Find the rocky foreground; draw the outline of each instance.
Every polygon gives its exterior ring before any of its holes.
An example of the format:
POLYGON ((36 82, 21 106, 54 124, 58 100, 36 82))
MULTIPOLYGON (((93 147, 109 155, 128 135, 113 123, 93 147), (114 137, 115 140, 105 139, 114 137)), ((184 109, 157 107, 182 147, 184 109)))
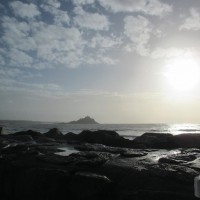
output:
POLYGON ((56 200, 66 199, 81 200, 85 199, 90 200, 102 200, 106 199, 127 200, 166 200, 172 199, 181 200, 189 200, 196 199, 194 196, 194 177, 200 173, 200 135, 196 134, 188 134, 175 136, 168 134, 158 134, 146 133, 132 141, 123 138, 113 131, 84 131, 78 135, 71 133, 64 135, 57 129, 53 129, 44 134, 30 130, 8 135, 4 130, 0 128, 0 200, 56 200))

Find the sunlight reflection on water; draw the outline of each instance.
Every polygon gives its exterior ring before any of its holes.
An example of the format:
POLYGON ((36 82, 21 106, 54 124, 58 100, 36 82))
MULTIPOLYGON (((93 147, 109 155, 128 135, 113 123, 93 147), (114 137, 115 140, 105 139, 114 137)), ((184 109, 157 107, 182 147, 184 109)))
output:
POLYGON ((64 150, 61 152, 57 152, 54 154, 64 156, 69 156, 70 154, 79 152, 79 151, 74 149, 74 148, 70 146, 71 147, 67 147, 57 148, 60 150, 64 150))

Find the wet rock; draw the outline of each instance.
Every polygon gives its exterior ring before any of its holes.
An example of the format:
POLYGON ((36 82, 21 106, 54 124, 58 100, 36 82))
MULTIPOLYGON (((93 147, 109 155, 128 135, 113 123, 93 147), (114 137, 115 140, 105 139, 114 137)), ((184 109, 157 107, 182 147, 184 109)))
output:
POLYGON ((82 152, 74 153, 69 156, 70 157, 76 158, 76 163, 77 167, 81 166, 92 167, 97 167, 103 164, 107 161, 115 157, 115 155, 108 153, 102 152, 98 152, 91 151, 87 152, 82 152))
POLYGON ((111 181, 105 176, 89 172, 79 172, 74 175, 70 184, 69 190, 72 195, 72 199, 78 199, 82 200, 89 199, 105 199, 110 191, 111 185, 111 181))
POLYGON ((86 144, 76 145, 75 144, 75 148, 78 150, 83 151, 90 151, 105 152, 116 154, 119 154, 127 151, 127 149, 125 148, 116 147, 112 147, 100 144, 94 144, 84 143, 86 144))
POLYGON ((140 150, 141 151, 132 150, 128 150, 125 152, 121 153, 121 157, 130 158, 139 157, 146 156, 148 153, 144 151, 140 150))
POLYGON ((63 136, 62 132, 58 129, 56 128, 52 128, 54 129, 50 129, 48 132, 44 133, 44 136, 47 137, 51 138, 58 139, 62 138, 63 136))
POLYGON ((26 151, 28 151, 29 147, 27 145, 14 143, 15 144, 10 144, 5 147, 1 149, 1 153, 4 154, 20 154, 26 151))
POLYGON ((160 163, 165 163, 173 165, 178 165, 184 162, 184 161, 177 160, 170 158, 172 159, 165 157, 161 158, 157 161, 160 163))

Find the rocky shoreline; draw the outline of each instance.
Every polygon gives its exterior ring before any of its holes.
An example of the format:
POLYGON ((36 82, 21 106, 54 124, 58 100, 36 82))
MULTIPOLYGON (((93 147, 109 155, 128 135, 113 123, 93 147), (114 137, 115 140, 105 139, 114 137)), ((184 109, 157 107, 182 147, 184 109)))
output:
POLYGON ((177 199, 181 200, 196 199, 194 196, 194 177, 200 173, 200 134, 187 134, 174 136, 170 134, 160 134, 146 133, 132 141, 123 138, 113 131, 84 131, 77 135, 73 133, 62 134, 58 129, 52 129, 44 134, 30 130, 20 132, 13 134, 7 134, 5 130, 0 129, 0 198, 3 200, 40 200, 69 199, 82 200, 86 199, 101 200, 108 199, 125 200, 134 199, 138 200, 177 199))

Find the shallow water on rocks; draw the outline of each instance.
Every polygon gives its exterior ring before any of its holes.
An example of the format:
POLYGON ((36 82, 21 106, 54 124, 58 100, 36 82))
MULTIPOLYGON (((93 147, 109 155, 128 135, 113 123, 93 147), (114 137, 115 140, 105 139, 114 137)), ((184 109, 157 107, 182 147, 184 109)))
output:
POLYGON ((58 150, 62 150, 61 152, 57 152, 54 154, 64 156, 69 156, 70 154, 79 152, 79 151, 75 149, 71 146, 66 146, 68 147, 62 147, 58 148, 58 150))

